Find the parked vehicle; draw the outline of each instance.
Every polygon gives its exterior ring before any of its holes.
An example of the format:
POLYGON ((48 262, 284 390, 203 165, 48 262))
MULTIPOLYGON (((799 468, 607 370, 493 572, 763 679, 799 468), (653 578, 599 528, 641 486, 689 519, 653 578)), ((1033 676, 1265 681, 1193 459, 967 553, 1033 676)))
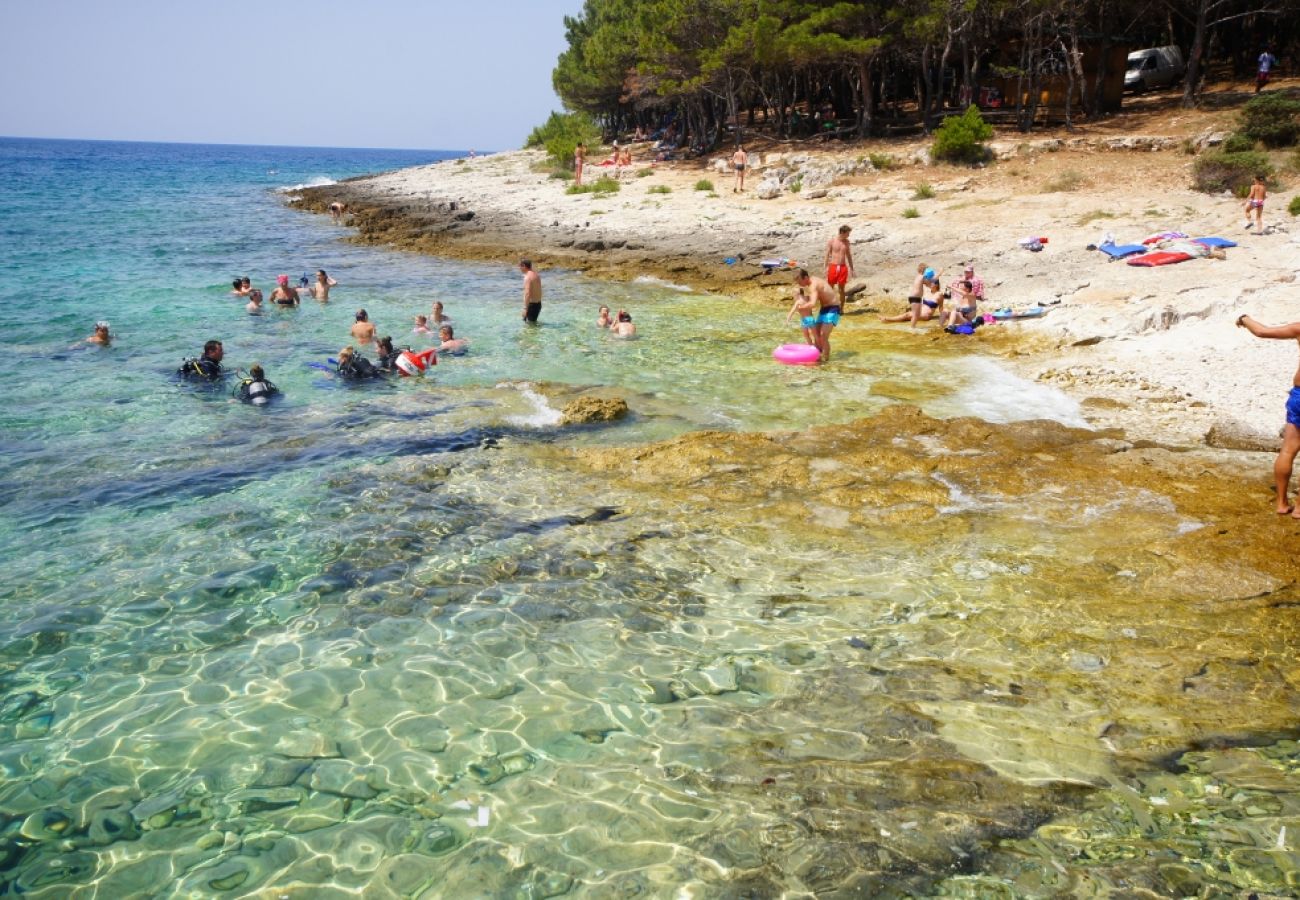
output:
POLYGON ((1125 91, 1143 91, 1175 84, 1183 78, 1185 73, 1185 65, 1180 49, 1173 45, 1164 47, 1143 49, 1132 52, 1128 55, 1125 77, 1125 91))

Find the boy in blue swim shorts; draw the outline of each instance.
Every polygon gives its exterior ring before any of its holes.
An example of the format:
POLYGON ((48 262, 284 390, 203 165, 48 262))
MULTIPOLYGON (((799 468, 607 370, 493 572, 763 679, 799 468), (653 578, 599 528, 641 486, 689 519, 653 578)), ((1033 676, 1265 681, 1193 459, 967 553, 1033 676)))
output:
MULTIPOLYGON (((1283 430, 1283 444, 1274 464, 1276 511, 1278 515, 1300 519, 1300 511, 1288 500, 1289 486, 1296 455, 1300 450, 1300 368, 1293 377, 1293 386, 1289 393, 1286 405, 1286 423, 1283 430)), ((1264 326, 1246 314, 1236 320, 1237 327, 1244 327, 1256 337, 1274 339, 1295 339, 1300 345, 1300 321, 1280 326, 1264 326)))
POLYGON ((806 343, 816 346, 817 312, 816 303, 804 288, 800 287, 796 290, 795 301, 785 320, 786 327, 788 326, 792 317, 798 312, 806 343))

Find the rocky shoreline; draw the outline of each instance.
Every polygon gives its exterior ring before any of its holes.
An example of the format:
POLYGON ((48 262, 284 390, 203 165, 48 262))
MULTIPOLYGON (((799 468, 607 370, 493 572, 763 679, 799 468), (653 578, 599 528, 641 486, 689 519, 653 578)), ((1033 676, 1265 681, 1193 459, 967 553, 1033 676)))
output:
MULTIPOLYGON (((955 352, 981 351, 999 356, 1022 375, 1060 387, 1077 398, 1097 427, 1123 427, 1133 438, 1269 452, 1277 446, 1282 402, 1296 358, 1290 342, 1257 341, 1231 325, 1242 311, 1275 323, 1295 318, 1284 295, 1300 271, 1300 228, 1293 236, 1280 212, 1286 197, 1270 198, 1269 233, 1243 235, 1238 200, 1195 193, 1187 185, 1191 159, 1171 135, 1125 135, 996 144, 997 163, 984 170, 931 165, 924 144, 890 144, 888 150, 780 148, 756 151, 745 193, 733 193, 725 159, 634 165, 612 194, 566 194, 567 182, 552 177, 539 150, 452 161, 296 191, 292 205, 323 214, 333 202, 345 203, 356 240, 449 257, 510 262, 527 255, 543 267, 567 267, 622 281, 645 275, 775 307, 788 303, 790 271, 756 264, 766 259, 788 259, 820 271, 826 238, 840 223, 852 224, 859 292, 836 339, 841 342, 951 343, 955 352), (933 265, 950 281, 970 261, 986 282, 992 307, 1046 305, 1049 313, 1036 321, 997 326, 960 347, 936 330, 879 325, 875 313, 899 311, 917 262, 933 265), (1223 259, 1196 260, 1160 269, 1136 269, 1085 248, 1109 234, 1126 243, 1166 228, 1239 240, 1223 259), (1043 252, 1034 254, 1017 246, 1025 234, 1050 238, 1043 252)), ((648 147, 633 149, 644 160, 648 147)))

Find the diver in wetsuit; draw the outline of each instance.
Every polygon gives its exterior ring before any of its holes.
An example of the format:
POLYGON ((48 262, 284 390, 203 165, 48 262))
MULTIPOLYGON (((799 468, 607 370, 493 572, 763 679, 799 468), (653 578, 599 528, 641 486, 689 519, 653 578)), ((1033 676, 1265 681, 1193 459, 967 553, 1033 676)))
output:
POLYGON ((241 381, 235 390, 235 397, 241 401, 255 405, 266 405, 272 397, 280 393, 278 388, 266 378, 263 368, 258 364, 254 364, 250 370, 249 377, 241 381))
POLYGON ((358 381, 382 377, 384 373, 364 357, 356 353, 352 346, 347 346, 340 351, 338 358, 337 373, 340 378, 350 381, 358 381))
POLYGON ((378 353, 377 365, 385 374, 390 374, 394 371, 396 360, 402 351, 394 349, 391 336, 384 336, 376 340, 376 346, 378 353))
POLYGON ((189 380, 217 381, 225 376, 221 363, 223 356, 223 347, 221 342, 216 340, 210 340, 205 343, 202 356, 196 359, 187 359, 176 372, 182 378, 189 380))

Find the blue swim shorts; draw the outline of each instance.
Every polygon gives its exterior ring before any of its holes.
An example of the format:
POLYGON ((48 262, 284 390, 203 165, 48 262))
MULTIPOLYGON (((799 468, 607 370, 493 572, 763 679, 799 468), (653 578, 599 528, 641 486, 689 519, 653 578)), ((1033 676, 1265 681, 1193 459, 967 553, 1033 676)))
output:
POLYGON ((1294 387, 1289 391, 1286 407, 1286 420, 1288 424, 1300 428, 1300 387, 1294 387))
POLYGON ((817 319, 818 324, 828 324, 835 326, 839 324, 841 313, 841 307, 837 305, 823 307, 817 319))
POLYGON ((801 318, 801 325, 805 328, 814 328, 818 323, 818 318, 815 316, 805 316, 801 318))

